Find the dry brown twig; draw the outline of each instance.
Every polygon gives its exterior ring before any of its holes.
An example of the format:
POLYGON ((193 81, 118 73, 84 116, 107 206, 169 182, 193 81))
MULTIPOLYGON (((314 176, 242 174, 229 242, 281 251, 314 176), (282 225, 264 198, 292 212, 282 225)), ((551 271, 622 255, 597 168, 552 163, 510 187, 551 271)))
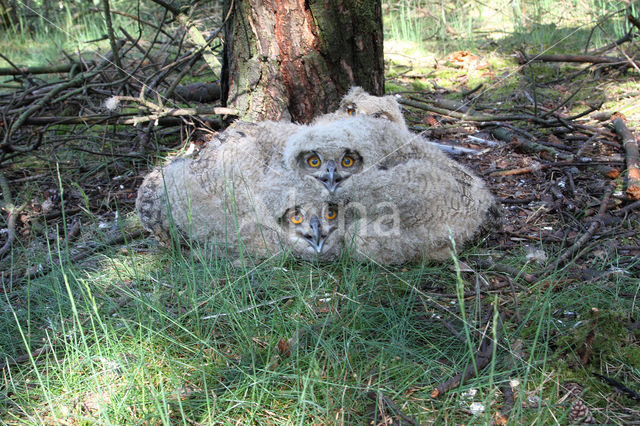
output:
POLYGON ((640 200, 640 165, 639 167, 640 158, 637 140, 626 125, 624 119, 621 115, 618 114, 613 116, 613 125, 618 136, 620 138, 625 149, 627 166, 627 188, 626 192, 632 199, 640 200))
POLYGON ((562 265, 588 241, 595 233, 602 223, 602 219, 608 207, 609 201, 613 191, 613 187, 609 186, 606 189, 597 215, 591 222, 586 232, 570 247, 557 257, 558 258, 540 273, 543 274, 555 271, 558 267, 562 265))
POLYGON ((366 396, 376 402, 380 410, 380 411, 384 411, 385 406, 386 407, 390 408, 392 412, 396 414, 403 420, 407 423, 411 425, 418 425, 417 421, 405 413, 394 403, 392 399, 385 395, 380 391, 377 392, 371 391, 366 393, 366 396))
MULTIPOLYGON (((474 362, 472 362, 461 372, 455 375, 449 379, 437 385, 435 389, 431 393, 431 397, 435 399, 441 395, 459 386, 468 380, 472 378, 490 363, 496 343, 496 340, 499 339, 502 331, 502 315, 498 315, 498 322, 496 326, 496 333, 495 340, 487 331, 481 342, 478 350, 474 355, 474 362)), ((489 313, 493 312, 493 307, 489 313)))
POLYGON ((225 115, 238 115, 237 111, 233 109, 222 107, 179 108, 172 108, 166 107, 161 104, 156 104, 141 97, 123 96, 115 96, 111 98, 115 103, 124 102, 131 102, 136 103, 150 111, 150 115, 129 118, 122 121, 123 124, 137 125, 145 122, 156 121, 162 118, 169 117, 175 117, 212 114, 225 115))

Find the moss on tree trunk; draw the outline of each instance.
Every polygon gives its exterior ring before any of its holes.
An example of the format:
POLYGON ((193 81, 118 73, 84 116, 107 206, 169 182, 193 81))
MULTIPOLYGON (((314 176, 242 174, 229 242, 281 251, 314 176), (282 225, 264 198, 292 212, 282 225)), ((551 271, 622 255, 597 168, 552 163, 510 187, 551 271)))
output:
POLYGON ((375 94, 382 94, 384 90, 383 38, 380 0, 235 0, 232 14, 226 25, 224 67, 222 77, 223 101, 228 105, 239 110, 246 120, 289 119, 300 122, 308 122, 316 115, 335 109, 341 96, 353 85, 358 85, 375 94))

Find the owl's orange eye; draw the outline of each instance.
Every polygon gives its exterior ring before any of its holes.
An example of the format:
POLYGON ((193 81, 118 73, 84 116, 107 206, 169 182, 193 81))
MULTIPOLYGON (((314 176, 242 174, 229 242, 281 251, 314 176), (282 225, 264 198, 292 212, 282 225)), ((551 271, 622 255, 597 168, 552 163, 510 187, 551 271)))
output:
POLYGON ((295 224, 300 224, 303 220, 303 216, 298 213, 294 213, 294 214, 290 216, 290 221, 295 224))
POLYGON ((318 156, 314 155, 307 159, 307 162, 310 167, 317 168, 320 166, 321 162, 318 156))
POLYGON ((356 111, 356 109, 352 106, 348 107, 347 106, 347 111, 348 115, 353 116, 351 115, 355 115, 356 111))
POLYGON ((342 161, 342 165, 345 167, 351 167, 353 166, 355 161, 354 160, 351 156, 347 155, 343 157, 342 161))
POLYGON ((337 211, 333 208, 329 208, 326 213, 326 215, 325 215, 328 220, 332 220, 336 218, 337 216, 337 211))

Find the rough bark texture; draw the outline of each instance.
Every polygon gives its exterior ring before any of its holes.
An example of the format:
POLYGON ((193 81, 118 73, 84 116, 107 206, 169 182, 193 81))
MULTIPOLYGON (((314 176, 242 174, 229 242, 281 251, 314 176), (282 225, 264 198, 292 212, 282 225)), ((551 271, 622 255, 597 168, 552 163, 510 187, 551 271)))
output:
POLYGON ((316 115, 335 109, 341 96, 353 85, 361 86, 370 93, 380 95, 384 93, 383 32, 380 0, 236 0, 230 4, 233 8, 232 18, 227 21, 224 64, 222 76, 223 102, 239 111, 244 118, 252 121, 266 119, 291 119, 298 122, 309 122, 316 115))

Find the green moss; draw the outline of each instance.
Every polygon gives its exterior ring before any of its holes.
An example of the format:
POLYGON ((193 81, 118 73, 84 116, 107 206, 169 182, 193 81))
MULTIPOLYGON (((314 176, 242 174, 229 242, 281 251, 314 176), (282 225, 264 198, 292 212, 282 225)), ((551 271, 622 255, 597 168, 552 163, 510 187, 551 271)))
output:
POLYGON ((640 329, 630 331, 627 327, 629 323, 629 314, 617 311, 606 311, 599 313, 597 321, 593 319, 585 320, 567 334, 557 339, 556 343, 558 347, 555 356, 557 361, 561 360, 568 365, 576 367, 581 365, 579 359, 591 332, 595 333, 589 358, 589 364, 597 371, 604 369, 612 363, 621 367, 625 365, 632 366, 640 365, 640 346, 631 342, 640 340, 640 329))
POLYGON ((385 81, 385 93, 387 94, 391 94, 404 91, 405 89, 404 87, 398 84, 389 81, 385 81))
POLYGON ((420 91, 427 90, 429 86, 426 82, 419 79, 415 79, 411 82, 411 86, 413 90, 420 91))

